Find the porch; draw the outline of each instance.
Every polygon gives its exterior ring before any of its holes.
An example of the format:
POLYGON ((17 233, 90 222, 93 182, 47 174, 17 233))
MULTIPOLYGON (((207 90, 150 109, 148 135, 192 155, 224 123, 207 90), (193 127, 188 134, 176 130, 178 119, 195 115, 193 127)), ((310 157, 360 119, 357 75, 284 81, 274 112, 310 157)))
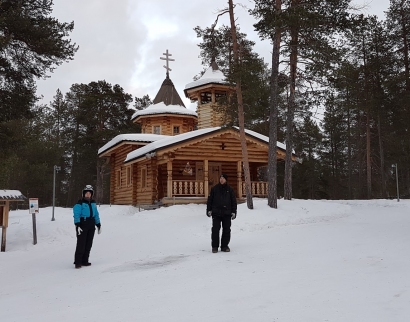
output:
MULTIPOLYGON (((205 195, 204 188, 206 183, 204 181, 194 180, 172 180, 172 193, 171 197, 163 197, 160 202, 164 205, 189 204, 189 203, 202 204, 206 204, 208 195, 205 195)), ((267 182, 257 181, 252 181, 251 185, 252 197, 267 197, 267 182)), ((245 182, 241 182, 242 187, 240 193, 238 191, 237 198, 237 202, 241 203, 246 201, 245 186, 245 182)))

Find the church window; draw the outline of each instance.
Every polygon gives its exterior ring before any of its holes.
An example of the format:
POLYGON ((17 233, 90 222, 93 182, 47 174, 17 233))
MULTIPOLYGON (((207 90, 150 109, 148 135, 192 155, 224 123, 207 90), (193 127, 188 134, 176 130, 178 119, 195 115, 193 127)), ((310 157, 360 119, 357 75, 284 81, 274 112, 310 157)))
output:
POLYGON ((121 170, 117 170, 115 176, 115 184, 116 188, 120 188, 121 186, 121 170))
POLYGON ((146 167, 143 167, 141 170, 141 188, 146 188, 147 186, 147 171, 146 167))
POLYGON ((129 167, 126 167, 126 182, 127 186, 133 185, 132 184, 132 175, 131 166, 127 166, 129 167))
POLYGON ((178 126, 174 126, 173 129, 173 134, 175 135, 180 134, 180 127, 178 126))
POLYGON ((153 126, 153 134, 161 134, 161 127, 159 126, 153 126))

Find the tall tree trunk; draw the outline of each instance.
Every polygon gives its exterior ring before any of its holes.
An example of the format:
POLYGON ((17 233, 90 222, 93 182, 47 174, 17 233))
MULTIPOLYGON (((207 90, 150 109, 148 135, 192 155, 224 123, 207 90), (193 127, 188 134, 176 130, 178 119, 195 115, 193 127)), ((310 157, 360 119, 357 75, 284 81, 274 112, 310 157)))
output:
POLYGON ((371 182, 372 184, 371 169, 371 154, 370 121, 370 117, 369 94, 369 87, 368 80, 369 82, 367 63, 367 51, 365 43, 364 34, 362 37, 363 63, 364 71, 364 101, 364 106, 366 113, 366 172, 367 178, 366 182, 367 190, 367 199, 371 199, 372 191, 371 182))
POLYGON ((407 39, 407 35, 408 37, 406 22, 408 19, 407 15, 406 10, 404 7, 406 1, 402 0, 400 4, 400 12, 401 20, 400 18, 401 30, 401 37, 403 41, 402 46, 403 44, 403 48, 402 50, 404 55, 404 59, 403 66, 405 70, 405 79, 406 89, 407 95, 410 91, 410 73, 409 52, 409 47, 407 39))
MULTIPOLYGON (((279 95, 278 85, 279 71, 280 48, 281 40, 281 31, 279 27, 277 27, 273 36, 272 64, 271 85, 270 107, 269 122, 269 144, 268 167, 268 206, 277 209, 277 141, 278 137, 277 130, 277 126, 279 95)), ((279 15, 281 8, 281 0, 275 0, 275 3, 277 15, 279 15)))
POLYGON ((379 146, 380 162, 381 182, 382 187, 381 196, 383 198, 387 197, 386 193, 386 189, 385 170, 384 148, 383 143, 382 136, 381 131, 382 133, 381 126, 380 113, 379 111, 378 118, 378 130, 379 146))
POLYGON ((67 198, 66 206, 69 207, 74 201, 76 192, 74 191, 77 186, 76 177, 78 160, 77 148, 76 144, 78 136, 79 129, 78 128, 78 124, 77 122, 76 131, 76 139, 74 140, 73 153, 71 159, 71 167, 70 171, 67 198))
MULTIPOLYGON (((286 146, 285 169, 284 196, 286 200, 292 200, 292 161, 293 139, 293 129, 296 94, 296 80, 298 45, 298 31, 296 27, 292 27, 291 32, 291 39, 290 44, 291 48, 290 61, 290 92, 286 124, 286 146)), ((292 6, 296 6, 300 0, 292 0, 292 6)))
POLYGON ((351 132, 351 122, 350 111, 349 92, 347 88, 347 107, 348 105, 347 112, 347 130, 348 154, 348 199, 352 199, 352 153, 351 132))
POLYGON ((368 109, 366 117, 366 153, 367 173, 367 199, 371 199, 372 192, 372 188, 371 186, 372 182, 371 169, 371 150, 370 129, 370 113, 369 109, 368 109))
POLYGON ((253 209, 253 203, 251 191, 251 185, 249 163, 245 132, 244 127, 244 114, 242 94, 241 87, 241 79, 240 72, 238 75, 239 63, 239 50, 237 40, 235 21, 233 7, 233 1, 229 0, 229 10, 231 29, 232 38, 233 44, 233 49, 235 72, 237 76, 235 80, 236 82, 236 89, 238 104, 238 118, 239 122, 240 138, 242 150, 245 181, 246 196, 248 209, 253 209))

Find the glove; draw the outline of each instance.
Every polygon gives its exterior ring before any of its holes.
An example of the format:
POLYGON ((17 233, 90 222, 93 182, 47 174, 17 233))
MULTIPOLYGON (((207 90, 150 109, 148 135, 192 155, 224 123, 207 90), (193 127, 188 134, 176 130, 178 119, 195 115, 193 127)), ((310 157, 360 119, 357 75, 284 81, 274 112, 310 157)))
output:
POLYGON ((98 229, 98 234, 101 234, 101 224, 99 223, 100 224, 96 224, 96 226, 98 229))
POLYGON ((236 213, 231 213, 231 217, 233 221, 236 217, 236 213))
POLYGON ((79 223, 78 223, 74 225, 76 226, 76 232, 78 236, 81 235, 82 231, 83 232, 82 228, 81 228, 79 223))
POLYGON ((212 216, 212 211, 207 211, 207 216, 210 217, 212 216))

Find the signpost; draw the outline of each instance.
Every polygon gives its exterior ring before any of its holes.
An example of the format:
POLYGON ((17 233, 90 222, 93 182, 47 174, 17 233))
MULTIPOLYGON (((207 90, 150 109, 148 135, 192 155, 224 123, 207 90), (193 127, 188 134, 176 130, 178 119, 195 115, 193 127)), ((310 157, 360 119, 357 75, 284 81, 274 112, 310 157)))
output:
POLYGON ((37 243, 36 221, 36 213, 39 213, 39 209, 38 198, 30 198, 29 201, 29 211, 32 215, 33 229, 33 245, 36 245, 37 243))

